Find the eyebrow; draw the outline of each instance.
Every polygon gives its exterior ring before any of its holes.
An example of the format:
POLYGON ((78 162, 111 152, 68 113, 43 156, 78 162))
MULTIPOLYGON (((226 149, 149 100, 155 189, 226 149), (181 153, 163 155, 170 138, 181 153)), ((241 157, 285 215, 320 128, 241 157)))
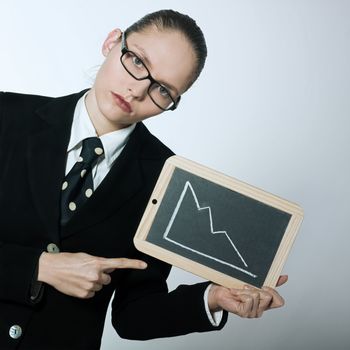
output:
MULTIPOLYGON (((136 44, 132 44, 142 53, 142 57, 145 62, 146 62, 147 66, 148 67, 152 68, 153 67, 152 64, 149 59, 146 53, 143 48, 136 44)), ((172 85, 168 83, 163 82, 165 81, 158 80, 161 84, 174 91, 178 97, 179 94, 176 88, 172 85)))

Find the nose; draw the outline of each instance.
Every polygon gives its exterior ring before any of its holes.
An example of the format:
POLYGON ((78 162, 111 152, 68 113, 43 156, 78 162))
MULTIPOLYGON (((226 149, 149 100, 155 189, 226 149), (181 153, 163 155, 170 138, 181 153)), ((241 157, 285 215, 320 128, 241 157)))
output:
POLYGON ((135 80, 135 79, 131 82, 130 82, 128 90, 130 91, 133 97, 139 99, 143 99, 147 94, 148 89, 150 84, 150 80, 149 79, 139 80, 135 80))

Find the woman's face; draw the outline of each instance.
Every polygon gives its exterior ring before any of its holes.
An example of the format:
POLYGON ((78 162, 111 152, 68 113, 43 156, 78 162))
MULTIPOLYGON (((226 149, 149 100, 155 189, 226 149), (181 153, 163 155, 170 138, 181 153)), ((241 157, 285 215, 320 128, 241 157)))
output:
MULTIPOLYGON (((120 62, 121 52, 121 31, 117 29, 109 34, 102 47, 102 53, 106 58, 99 70, 92 88, 89 92, 86 102, 90 116, 95 125, 100 125, 106 131, 118 130, 132 124, 164 112, 154 104, 147 92, 150 83, 149 79, 137 80, 128 73, 120 62), (120 101, 114 94, 121 96, 130 105, 131 111, 120 105, 120 101)), ((126 37, 127 48, 135 53, 144 62, 153 78, 169 88, 172 97, 176 98, 184 92, 192 76, 196 62, 194 51, 186 38, 177 31, 160 31, 153 27, 149 27, 145 32, 133 33, 126 37)))

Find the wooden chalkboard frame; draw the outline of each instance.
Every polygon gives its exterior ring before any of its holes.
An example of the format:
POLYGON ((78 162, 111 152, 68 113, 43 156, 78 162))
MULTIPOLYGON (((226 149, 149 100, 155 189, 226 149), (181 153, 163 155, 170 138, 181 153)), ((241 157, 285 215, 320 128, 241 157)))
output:
POLYGON ((231 177, 180 156, 171 156, 165 163, 141 220, 134 238, 135 247, 140 251, 211 281, 229 288, 239 288, 246 284, 250 284, 199 263, 147 241, 147 237, 157 212, 173 174, 176 168, 182 169, 217 184, 278 209, 291 215, 287 228, 284 234, 264 282, 264 286, 275 287, 299 228, 303 219, 303 211, 301 207, 296 204, 231 177))

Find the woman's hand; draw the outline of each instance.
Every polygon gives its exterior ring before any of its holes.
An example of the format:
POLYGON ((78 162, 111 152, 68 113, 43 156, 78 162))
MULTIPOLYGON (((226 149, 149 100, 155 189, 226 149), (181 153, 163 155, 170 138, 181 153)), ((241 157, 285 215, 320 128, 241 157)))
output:
MULTIPOLYGON (((235 314, 241 317, 248 318, 258 318, 262 316, 263 312, 270 309, 282 307, 284 304, 284 300, 275 289, 268 287, 262 287, 262 289, 258 289, 250 286, 246 286, 242 289, 228 288, 213 284, 209 291, 208 300, 209 308, 211 312, 222 310, 222 309, 235 314)), ((289 280, 287 275, 282 275, 278 281, 277 286, 280 286, 285 283, 289 280)))
POLYGON ((110 273, 116 269, 143 269, 147 267, 146 263, 139 260, 123 258, 105 258, 93 256, 85 253, 48 253, 44 252, 40 257, 39 264, 38 281, 44 282, 50 285, 59 291, 67 295, 80 298, 90 298, 94 296, 96 292, 102 289, 104 285, 108 285, 111 281, 110 273))

